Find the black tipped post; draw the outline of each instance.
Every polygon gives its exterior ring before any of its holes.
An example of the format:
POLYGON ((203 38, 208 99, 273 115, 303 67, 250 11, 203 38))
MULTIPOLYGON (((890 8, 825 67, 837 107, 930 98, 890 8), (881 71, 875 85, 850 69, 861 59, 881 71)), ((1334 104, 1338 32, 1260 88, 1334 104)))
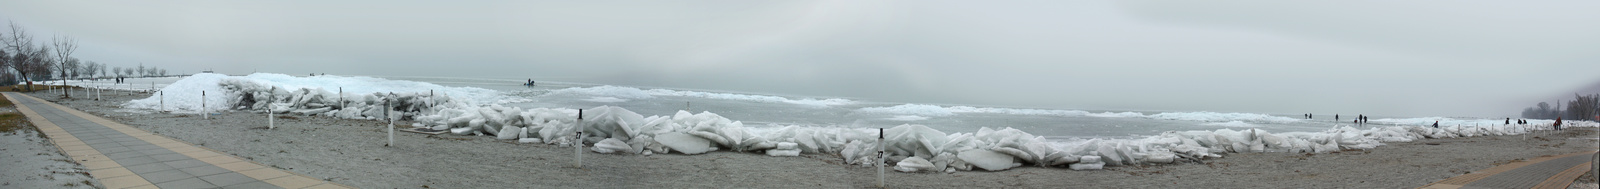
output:
POLYGON ((583 118, 583 109, 579 109, 578 116, 578 118, 576 119, 582 120, 583 118))
POLYGON ((879 161, 873 164, 876 164, 878 169, 878 187, 882 188, 886 187, 885 180, 885 171, 884 167, 887 162, 885 159, 886 157, 884 151, 884 128, 879 128, 880 130, 879 137, 877 143, 878 147, 876 161, 879 161))

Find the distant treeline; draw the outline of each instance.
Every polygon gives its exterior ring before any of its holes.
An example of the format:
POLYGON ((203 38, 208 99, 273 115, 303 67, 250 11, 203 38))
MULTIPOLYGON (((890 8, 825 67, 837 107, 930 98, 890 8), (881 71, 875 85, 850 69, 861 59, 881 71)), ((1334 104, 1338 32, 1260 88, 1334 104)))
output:
POLYGON ((1538 103, 1535 107, 1526 108, 1522 113, 1522 117, 1532 119, 1555 119, 1558 117, 1568 120, 1595 120, 1597 115, 1600 115, 1600 94, 1582 95, 1575 94, 1575 99, 1567 102, 1566 109, 1562 109, 1560 102, 1556 103, 1556 107, 1551 108, 1549 103, 1543 102, 1538 103))
POLYGON ((104 79, 134 77, 167 76, 167 70, 152 66, 148 67, 139 62, 138 67, 111 67, 106 64, 93 61, 81 60, 73 55, 77 47, 77 40, 67 36, 57 35, 48 41, 37 41, 25 30, 15 23, 11 23, 8 28, 0 28, 0 85, 14 85, 20 83, 27 82, 27 89, 32 89, 32 81, 39 81, 69 79, 104 79))

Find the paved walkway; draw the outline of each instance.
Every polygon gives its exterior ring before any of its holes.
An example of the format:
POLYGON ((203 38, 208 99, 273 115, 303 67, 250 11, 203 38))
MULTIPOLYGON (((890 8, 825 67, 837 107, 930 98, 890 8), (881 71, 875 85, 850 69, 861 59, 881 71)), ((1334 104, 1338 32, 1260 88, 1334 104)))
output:
POLYGON ((1473 172, 1469 174, 1454 177, 1422 187, 1428 189, 1482 188, 1541 188, 1564 189, 1574 182, 1576 178, 1591 170, 1591 161, 1596 152, 1590 151, 1562 155, 1534 158, 1526 161, 1511 163, 1473 172))
POLYGON ((4 96, 15 104, 17 108, 55 144, 73 160, 90 169, 90 176, 99 180, 107 188, 351 188, 346 186, 321 180, 295 173, 268 167, 230 155, 150 133, 83 112, 19 93, 5 92, 4 96))

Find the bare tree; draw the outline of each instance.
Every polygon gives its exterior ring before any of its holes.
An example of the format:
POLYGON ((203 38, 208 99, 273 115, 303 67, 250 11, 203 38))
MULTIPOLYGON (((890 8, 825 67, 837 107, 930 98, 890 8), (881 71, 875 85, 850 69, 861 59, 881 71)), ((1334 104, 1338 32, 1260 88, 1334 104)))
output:
POLYGON ((113 70, 111 73, 117 77, 115 78, 121 78, 123 75, 123 68, 119 67, 115 67, 111 70, 113 70))
POLYGON ((26 88, 30 91, 32 90, 32 79, 30 73, 35 73, 37 65, 33 65, 34 60, 39 58, 35 55, 37 51, 33 45, 33 37, 14 22, 10 22, 9 27, 10 33, 0 36, 0 43, 4 43, 5 47, 10 49, 13 54, 8 62, 5 66, 16 72, 18 76, 27 82, 26 88))
POLYGON ((65 71, 70 78, 74 79, 81 78, 83 72, 84 68, 81 61, 76 58, 69 58, 64 63, 65 71))
POLYGON ((95 78, 100 74, 97 74, 103 65, 93 61, 89 61, 84 65, 86 65, 84 71, 85 72, 87 77, 91 78, 95 78))
POLYGON ((158 71, 158 75, 163 76, 167 76, 167 70, 165 69, 161 69, 158 71))
POLYGON ((1582 95, 1575 94, 1575 100, 1570 102, 1569 103, 1567 114, 1568 114, 1570 120, 1594 120, 1597 115, 1600 115, 1600 112, 1596 112, 1596 109, 1600 109, 1600 94, 1582 95))
MULTIPOLYGON (((136 72, 141 76, 149 75, 145 73, 147 71, 145 66, 141 62, 137 68, 136 72)), ((130 75, 132 75, 131 73, 130 75)))
MULTIPOLYGON (((16 82, 15 74, 14 76, 10 71, 0 70, 0 85, 14 85, 16 82)), ((0 48, 0 67, 9 67, 9 64, 11 64, 11 53, 7 51, 3 48, 0 48)), ((4 36, 1 33, 0 36, 4 36)))
MULTIPOLYGON (((71 57, 72 53, 78 48, 77 41, 73 38, 66 36, 59 36, 59 35, 52 38, 53 45, 56 57, 55 59, 59 66, 58 69, 60 71, 62 78, 60 78, 62 82, 61 85, 66 85, 69 70, 75 70, 75 65, 68 65, 68 62, 76 62, 71 57)), ((62 90, 63 97, 70 98, 70 93, 66 90, 62 90)))
POLYGON ((135 71, 134 68, 127 68, 122 70, 124 71, 126 76, 130 77, 134 76, 135 71))
POLYGON ((74 76, 79 79, 92 78, 93 74, 92 73, 95 69, 92 61, 80 61, 79 63, 80 65, 75 72, 78 73, 74 76))
POLYGON ((109 69, 107 65, 103 64, 100 64, 97 66, 100 72, 99 75, 104 76, 109 76, 111 75, 107 73, 108 68, 109 69))
POLYGON ((51 79, 54 66, 50 50, 51 49, 42 45, 30 48, 34 50, 30 52, 28 57, 24 62, 27 67, 26 67, 29 72, 34 74, 29 75, 33 77, 30 82, 35 80, 42 81, 51 79))

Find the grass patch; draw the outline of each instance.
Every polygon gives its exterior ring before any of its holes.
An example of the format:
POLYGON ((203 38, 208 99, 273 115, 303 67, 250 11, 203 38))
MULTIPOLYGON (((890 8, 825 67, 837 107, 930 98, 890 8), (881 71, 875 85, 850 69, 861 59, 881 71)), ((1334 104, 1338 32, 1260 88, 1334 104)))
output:
POLYGON ((25 121, 25 117, 17 113, 4 113, 0 115, 0 132, 11 132, 20 129, 26 128, 27 127, 21 123, 25 121))
MULTIPOLYGON (((30 127, 32 126, 26 124, 26 117, 18 112, 7 112, 5 113, 0 113, 0 132, 6 132, 6 133, 30 127)), ((0 108, 15 108, 13 104, 8 100, 4 98, 0 98, 0 108)))

